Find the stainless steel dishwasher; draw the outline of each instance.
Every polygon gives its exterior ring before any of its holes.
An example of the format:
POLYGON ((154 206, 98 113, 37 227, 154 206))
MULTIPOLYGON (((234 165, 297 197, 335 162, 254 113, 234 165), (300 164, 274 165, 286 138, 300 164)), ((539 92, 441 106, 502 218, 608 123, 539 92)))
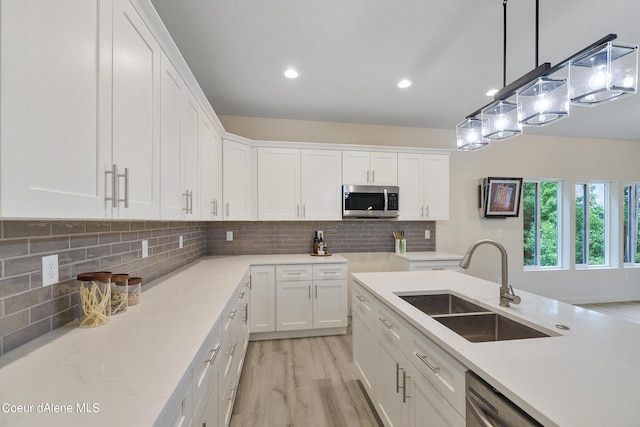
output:
POLYGON ((539 426, 543 425, 539 423, 471 371, 467 371, 466 376, 466 427, 522 427, 539 426))

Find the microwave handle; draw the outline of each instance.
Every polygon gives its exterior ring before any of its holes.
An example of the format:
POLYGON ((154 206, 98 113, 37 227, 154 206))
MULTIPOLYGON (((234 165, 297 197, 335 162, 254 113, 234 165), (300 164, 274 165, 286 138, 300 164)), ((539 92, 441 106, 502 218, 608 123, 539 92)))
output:
POLYGON ((386 189, 387 188, 383 189, 384 199, 384 210, 385 212, 388 211, 388 194, 386 189))

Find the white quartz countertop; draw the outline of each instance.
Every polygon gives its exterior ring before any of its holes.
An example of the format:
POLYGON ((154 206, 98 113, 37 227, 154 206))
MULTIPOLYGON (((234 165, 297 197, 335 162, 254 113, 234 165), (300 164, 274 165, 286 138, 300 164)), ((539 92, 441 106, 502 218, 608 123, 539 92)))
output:
POLYGON ((316 257, 304 255, 274 255, 219 257, 204 258, 162 279, 143 292, 141 304, 129 308, 126 312, 112 317, 108 324, 92 329, 79 328, 75 322, 48 333, 0 357, 0 426, 151 426, 188 369, 197 352, 238 285, 251 265, 286 264, 344 263, 348 260, 339 255, 316 257))
POLYGON ((464 256, 445 252, 437 251, 423 251, 421 252, 407 252, 403 254, 395 253, 393 252, 389 255, 405 259, 409 261, 460 261, 464 256))
POLYGON ((515 289, 522 300, 521 304, 505 308, 499 306, 499 285, 453 271, 359 273, 352 276, 374 293, 413 325, 466 366, 488 382, 545 426, 615 426, 640 426, 640 391, 640 325, 620 320, 592 311, 515 289), (487 308, 555 335, 551 337, 495 342, 471 343, 398 297, 396 293, 434 292, 447 291, 475 300, 487 308), (571 327, 568 331, 557 329, 557 323, 571 327))

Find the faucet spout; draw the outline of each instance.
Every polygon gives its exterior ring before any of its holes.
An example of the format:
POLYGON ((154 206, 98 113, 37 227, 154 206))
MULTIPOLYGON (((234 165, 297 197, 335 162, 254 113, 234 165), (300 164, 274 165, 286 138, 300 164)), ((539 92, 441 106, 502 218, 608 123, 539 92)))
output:
POLYGON ((521 301, 520 297, 515 295, 512 287, 508 283, 508 258, 506 250, 502 244, 496 241, 489 239, 484 239, 476 242, 471 245, 462 259, 459 264, 460 268, 466 269, 470 266, 470 262, 473 254, 478 247, 487 244, 494 246, 501 252, 501 276, 500 299, 500 306, 509 307, 510 303, 519 304, 521 301))

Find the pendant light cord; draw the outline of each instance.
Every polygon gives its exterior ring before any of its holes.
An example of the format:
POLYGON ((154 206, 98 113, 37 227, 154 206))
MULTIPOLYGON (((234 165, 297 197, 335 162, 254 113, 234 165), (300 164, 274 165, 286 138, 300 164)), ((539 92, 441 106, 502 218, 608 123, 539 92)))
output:
POLYGON ((539 0, 536 0, 535 26, 535 38, 536 36, 535 43, 535 67, 537 68, 539 65, 539 0))
POLYGON ((507 0, 503 0, 503 88, 506 87, 506 71, 507 49, 507 0))

